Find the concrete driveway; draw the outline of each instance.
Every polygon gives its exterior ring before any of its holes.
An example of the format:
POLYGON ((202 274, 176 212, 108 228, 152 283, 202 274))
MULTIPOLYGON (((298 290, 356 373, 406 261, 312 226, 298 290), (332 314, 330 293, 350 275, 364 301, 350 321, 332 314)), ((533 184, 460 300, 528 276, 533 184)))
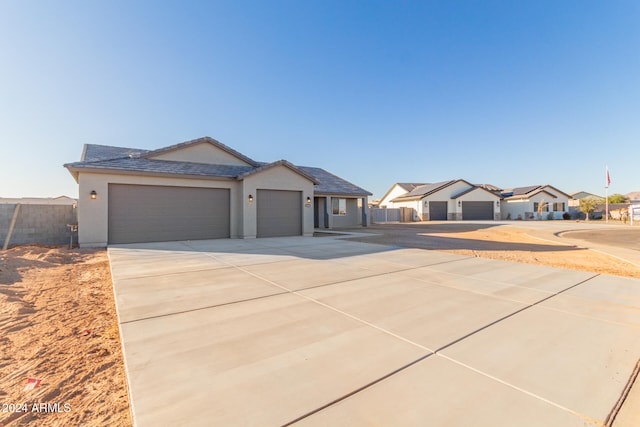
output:
POLYGON ((110 246, 109 251, 134 419, 137 426, 285 425, 414 426, 537 426, 634 425, 640 415, 639 392, 632 385, 640 354, 640 280, 461 256, 419 249, 404 249, 342 240, 336 237, 300 238, 221 240, 110 246))

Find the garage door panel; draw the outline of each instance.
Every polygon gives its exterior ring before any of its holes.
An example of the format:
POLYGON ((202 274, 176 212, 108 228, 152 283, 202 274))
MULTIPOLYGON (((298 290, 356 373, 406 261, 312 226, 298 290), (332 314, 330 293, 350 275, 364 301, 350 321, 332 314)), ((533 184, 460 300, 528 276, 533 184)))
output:
POLYGON ((462 216, 463 220, 494 220, 493 201, 462 201, 462 216))
POLYGON ((431 201, 429 204, 429 220, 447 220, 448 209, 448 205, 446 201, 442 202, 435 201, 431 201))
POLYGON ((230 194, 228 189, 216 189, 202 188, 115 184, 109 184, 109 243, 137 243, 142 242, 228 238, 230 234, 230 194))
POLYGON ((270 190, 257 190, 257 237, 270 237, 297 236, 302 234, 302 192, 298 191, 270 190))

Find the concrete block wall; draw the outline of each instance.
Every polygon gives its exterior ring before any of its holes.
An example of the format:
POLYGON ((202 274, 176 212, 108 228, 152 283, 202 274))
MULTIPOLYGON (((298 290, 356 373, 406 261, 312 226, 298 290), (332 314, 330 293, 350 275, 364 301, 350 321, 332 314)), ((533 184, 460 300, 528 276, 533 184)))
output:
MULTIPOLYGON (((23 204, 20 209, 10 242, 10 246, 16 245, 37 243, 44 244, 69 244, 70 232, 66 224, 77 224, 77 209, 70 205, 49 205, 23 204)), ((0 249, 4 243, 16 208, 16 204, 0 204, 0 249)), ((74 244, 78 237, 74 235, 74 244)))

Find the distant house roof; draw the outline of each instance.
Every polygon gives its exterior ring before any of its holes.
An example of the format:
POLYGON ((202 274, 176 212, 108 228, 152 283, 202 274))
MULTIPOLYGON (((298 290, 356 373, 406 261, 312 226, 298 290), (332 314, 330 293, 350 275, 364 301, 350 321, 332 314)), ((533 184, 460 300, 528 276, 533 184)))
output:
POLYGON ((418 186, 411 191, 406 194, 400 196, 393 199, 392 202, 400 202, 405 201, 418 200, 443 189, 457 182, 461 181, 466 183, 471 186, 473 185, 463 180, 460 179, 456 180, 452 180, 418 186))
POLYGON ((417 187, 429 184, 427 183, 397 183, 394 185, 397 185, 409 192, 410 191, 411 191, 417 187))
POLYGON ((328 195, 368 196, 372 193, 320 168, 312 167, 300 167, 283 160, 271 163, 257 162, 217 141, 209 137, 205 137, 155 150, 150 150, 89 144, 84 147, 81 161, 64 165, 78 181, 79 172, 95 172, 129 174, 164 175, 176 175, 222 179, 240 179, 268 168, 281 165, 289 168, 304 176, 314 183, 314 193, 328 195), (154 159, 153 156, 181 149, 189 145, 203 143, 209 143, 242 160, 250 165, 228 165, 154 159))
POLYGON ((567 198, 571 198, 571 196, 565 193, 550 185, 534 185, 536 186, 519 187, 511 189, 504 189, 501 194, 505 201, 516 200, 521 200, 528 199, 538 194, 543 192, 548 194, 554 198, 558 197, 547 191, 547 189, 551 189, 558 193, 567 197, 567 198))
POLYGON ((379 202, 380 202, 386 199, 396 186, 397 186, 403 189, 404 191, 409 192, 413 190, 417 187, 424 185, 428 185, 425 183, 394 183, 388 191, 380 198, 379 202))
POLYGON ((640 191, 636 192, 631 192, 625 195, 628 199, 632 201, 636 201, 640 200, 640 191))
POLYGON ((571 193, 570 196, 575 199, 580 199, 588 197, 592 197, 604 199, 602 198, 604 197, 583 191, 581 191, 579 192, 571 193))
POLYGON ((491 184, 473 184, 477 187, 480 187, 491 192, 499 193, 503 191, 503 189, 499 187, 495 186, 491 184))
POLYGON ((473 186, 463 191, 452 196, 451 199, 456 199, 462 196, 477 190, 483 191, 488 193, 498 198, 498 199, 502 199, 501 198, 500 194, 496 193, 495 191, 491 191, 481 186, 473 186))

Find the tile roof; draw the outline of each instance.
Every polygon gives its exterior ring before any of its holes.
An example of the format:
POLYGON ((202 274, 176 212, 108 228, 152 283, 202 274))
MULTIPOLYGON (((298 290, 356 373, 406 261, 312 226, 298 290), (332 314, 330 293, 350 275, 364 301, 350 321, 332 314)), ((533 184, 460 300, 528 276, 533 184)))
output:
POLYGON ((315 178, 318 182, 314 189, 315 194, 336 195, 359 195, 366 196, 373 195, 370 192, 337 176, 332 174, 321 168, 304 166, 298 166, 298 168, 315 178))
POLYGON ((491 191, 484 187, 480 186, 474 186, 468 188, 452 196, 451 195, 451 199, 456 199, 464 195, 472 192, 476 190, 484 191, 500 199, 502 199, 501 198, 500 194, 496 193, 495 191, 491 191))
MULTIPOLYGON (((259 162, 254 161, 239 153, 238 155, 251 161, 255 166, 224 165, 177 161, 151 159, 147 156, 171 150, 178 149, 187 143, 181 143, 164 149, 150 151, 140 149, 89 144, 85 145, 83 152, 82 161, 63 165, 77 178, 77 173, 86 170, 93 170, 135 172, 155 174, 171 174, 210 177, 217 177, 231 179, 241 179, 249 174, 256 173, 266 168, 281 165, 289 166, 307 176, 314 184, 314 194, 335 195, 368 196, 372 193, 322 169, 315 167, 297 166, 283 160, 271 163, 259 162)), ((233 153, 238 153, 228 147, 224 146, 233 153)), ((188 143, 193 143, 201 140, 193 140, 188 143)))
POLYGON ((430 184, 422 185, 417 187, 411 191, 392 200, 394 202, 407 200, 420 199, 441 189, 452 184, 459 180, 451 180, 430 184))
POLYGON ((554 187, 550 185, 534 185, 536 186, 520 187, 511 189, 507 189, 503 190, 501 194, 504 200, 508 200, 525 199, 529 198, 541 192, 545 192, 556 198, 556 196, 546 191, 547 188, 552 189, 561 194, 571 199, 571 196, 554 187))
POLYGON ((118 158, 131 157, 129 156, 137 157, 148 152, 148 150, 145 150, 133 148, 117 147, 93 144, 85 144, 83 155, 81 161, 90 162, 118 158))
POLYGON ((397 183, 395 184, 402 188, 408 192, 413 190, 417 187, 419 186, 428 185, 428 183, 397 183))
POLYGON ((124 157, 120 158, 90 162, 79 162, 66 164, 65 167, 76 169, 101 169, 144 172, 149 173, 177 174, 188 175, 197 175, 213 177, 236 178, 237 176, 253 169, 251 166, 221 165, 176 161, 124 157))

